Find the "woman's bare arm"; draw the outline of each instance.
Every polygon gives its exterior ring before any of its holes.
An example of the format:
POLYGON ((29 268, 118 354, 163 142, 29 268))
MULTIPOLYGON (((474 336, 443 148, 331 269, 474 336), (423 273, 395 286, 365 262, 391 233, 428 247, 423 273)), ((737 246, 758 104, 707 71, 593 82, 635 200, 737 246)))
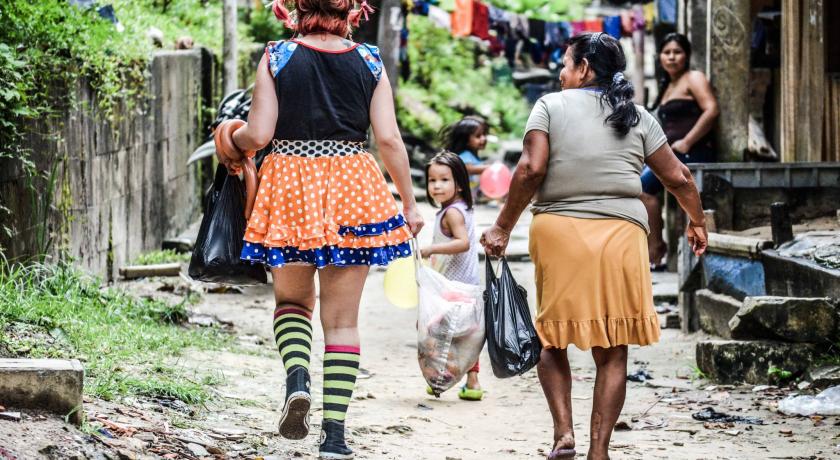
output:
POLYGON ((466 167, 468 174, 473 175, 478 175, 480 174, 489 167, 489 165, 483 164, 467 164, 466 167))
POLYGON ((412 188, 407 151, 401 138, 396 119, 393 97, 389 81, 384 70, 373 95, 370 110, 370 119, 380 156, 388 173, 394 182, 403 204, 405 217, 412 232, 416 235, 423 226, 423 222, 416 208, 416 203, 412 188))
POLYGON ((252 96, 252 100, 248 118, 248 123, 234 132, 233 139, 236 146, 242 151, 259 150, 266 146, 274 136, 278 113, 278 102, 274 84, 274 80, 268 65, 268 55, 264 54, 258 66, 255 85, 252 96))
POLYGON ((537 130, 531 130, 525 136, 522 154, 518 163, 511 183, 509 195, 498 216, 494 225, 482 235, 481 241, 489 255, 498 257, 503 255, 509 240, 510 233, 514 227, 520 216, 542 184, 548 169, 549 147, 549 140, 548 133, 537 130))
POLYGON ((443 227, 452 235, 451 240, 446 242, 433 244, 421 250, 421 254, 425 258, 433 254, 457 254, 469 251, 471 243, 463 214, 459 210, 450 208, 446 212, 442 220, 443 227))
POLYGON ((688 214, 690 221, 687 233, 694 252, 698 255, 704 253, 707 243, 707 238, 705 226, 705 218, 703 213, 701 199, 692 175, 688 167, 678 160, 669 146, 666 142, 645 160, 647 164, 670 193, 675 196, 682 209, 688 214))

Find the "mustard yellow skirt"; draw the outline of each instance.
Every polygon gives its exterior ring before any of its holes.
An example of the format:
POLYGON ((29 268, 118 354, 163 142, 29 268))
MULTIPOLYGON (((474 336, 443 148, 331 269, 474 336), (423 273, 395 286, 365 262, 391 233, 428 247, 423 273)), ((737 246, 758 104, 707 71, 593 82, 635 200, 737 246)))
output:
POLYGON ((583 351, 595 347, 611 347, 629 344, 648 345, 658 341, 660 330, 659 322, 653 306, 652 285, 648 259, 647 238, 644 230, 636 224, 620 219, 588 219, 546 214, 535 215, 530 228, 529 251, 536 267, 537 307, 536 328, 544 348, 566 349, 572 343, 583 351))

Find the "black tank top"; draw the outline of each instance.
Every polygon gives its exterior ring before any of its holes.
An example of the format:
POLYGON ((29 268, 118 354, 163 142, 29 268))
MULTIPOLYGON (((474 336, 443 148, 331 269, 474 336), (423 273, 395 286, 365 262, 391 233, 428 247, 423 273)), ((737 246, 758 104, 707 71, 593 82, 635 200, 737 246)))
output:
MULTIPOLYGON (((669 144, 673 143, 684 138, 692 129, 702 114, 702 110, 696 100, 690 99, 672 99, 658 107, 658 115, 669 144)), ((711 133, 708 133, 696 143, 688 154, 706 153, 712 151, 714 146, 711 133)))
POLYGON ((268 44, 266 51, 269 57, 269 66, 275 80, 275 87, 279 105, 278 115, 274 138, 278 140, 333 140, 362 142, 367 139, 367 131, 370 125, 369 113, 371 100, 382 71, 382 64, 376 46, 355 43, 351 48, 338 52, 318 49, 293 40, 268 44))

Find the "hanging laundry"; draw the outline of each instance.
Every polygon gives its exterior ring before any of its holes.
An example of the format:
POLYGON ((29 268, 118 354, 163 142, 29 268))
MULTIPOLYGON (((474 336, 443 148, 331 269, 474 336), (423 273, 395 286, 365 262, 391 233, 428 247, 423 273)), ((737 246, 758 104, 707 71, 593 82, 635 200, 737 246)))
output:
POLYGON ((466 37, 470 35, 472 31, 473 11, 473 0, 455 0, 456 9, 452 14, 451 24, 452 26, 452 35, 456 37, 466 37))
POLYGON ((509 25, 508 13, 504 10, 492 5, 488 6, 489 13, 490 27, 493 28, 498 25, 503 23, 509 25))
POLYGON ((417 0, 413 2, 412 13, 417 15, 428 16, 430 3, 424 0, 417 0))
POLYGON ((675 24, 677 19, 677 11, 676 0, 656 0, 656 9, 658 13, 658 18, 659 22, 671 24, 675 24))
POLYGON ((489 17, 490 29, 496 32, 496 39, 498 40, 490 45, 495 49, 500 46, 503 50, 504 46, 504 42, 511 33, 511 30, 509 17, 509 13, 501 9, 491 5, 489 5, 489 17))
POLYGON ((510 19, 511 29, 514 36, 523 40, 527 40, 529 36, 529 27, 528 18, 523 15, 515 14, 511 14, 510 19))
POLYGON ((546 22, 542 20, 538 19, 530 18, 528 21, 528 36, 531 41, 541 44, 545 43, 546 31, 546 22))
POLYGON ((648 3, 643 5, 643 9, 646 26, 646 32, 651 33, 653 32, 653 28, 656 16, 656 12, 654 3, 648 3))
POLYGON ((633 9, 633 31, 644 30, 646 25, 646 22, 644 12, 642 5, 636 5, 633 9))
POLYGON ((530 18, 532 19, 528 19, 529 46, 530 44, 529 50, 533 63, 541 64, 545 62, 547 58, 545 43, 546 29, 546 24, 544 20, 530 18))
POLYGON ((585 25, 584 21, 571 21, 570 23, 572 31, 572 35, 573 37, 579 35, 584 32, 585 32, 585 25))
POLYGON ((443 9, 439 7, 433 5, 429 5, 428 12, 428 16, 432 23, 439 27, 446 29, 451 31, 451 14, 443 9))
POLYGON ((632 36, 634 29, 633 12, 630 10, 623 10, 620 15, 621 19, 622 33, 623 36, 632 36))
POLYGON ((595 19, 584 20, 584 31, 592 33, 597 32, 603 32, 604 30, 603 25, 603 21, 600 17, 595 19))
POLYGON ((491 37, 489 33, 489 11, 488 6, 477 0, 473 0, 473 8, 472 21, 471 34, 483 40, 489 40, 491 37))
POLYGON ((554 22, 546 23, 546 30, 545 43, 550 47, 556 48, 565 45, 570 36, 570 27, 568 23, 554 22))
POLYGON ((603 18, 603 31, 608 34, 617 39, 620 39, 622 34, 621 16, 612 16, 603 18))

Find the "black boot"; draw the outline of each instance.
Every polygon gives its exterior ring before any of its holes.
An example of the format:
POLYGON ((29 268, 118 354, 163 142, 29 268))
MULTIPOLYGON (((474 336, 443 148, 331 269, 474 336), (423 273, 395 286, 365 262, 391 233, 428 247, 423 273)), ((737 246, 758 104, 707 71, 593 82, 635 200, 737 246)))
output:
POLYGON ((299 366, 291 368, 287 376, 286 387, 286 398, 283 410, 278 426, 280 435, 288 439, 298 440, 306 437, 309 431, 309 409, 311 405, 310 384, 310 378, 307 370, 299 366))
POLYGON ((348 448, 345 442, 344 431, 344 422, 329 419, 325 419, 322 424, 322 429, 320 437, 320 446, 319 451, 320 459, 339 460, 346 460, 355 458, 352 450, 348 448))

